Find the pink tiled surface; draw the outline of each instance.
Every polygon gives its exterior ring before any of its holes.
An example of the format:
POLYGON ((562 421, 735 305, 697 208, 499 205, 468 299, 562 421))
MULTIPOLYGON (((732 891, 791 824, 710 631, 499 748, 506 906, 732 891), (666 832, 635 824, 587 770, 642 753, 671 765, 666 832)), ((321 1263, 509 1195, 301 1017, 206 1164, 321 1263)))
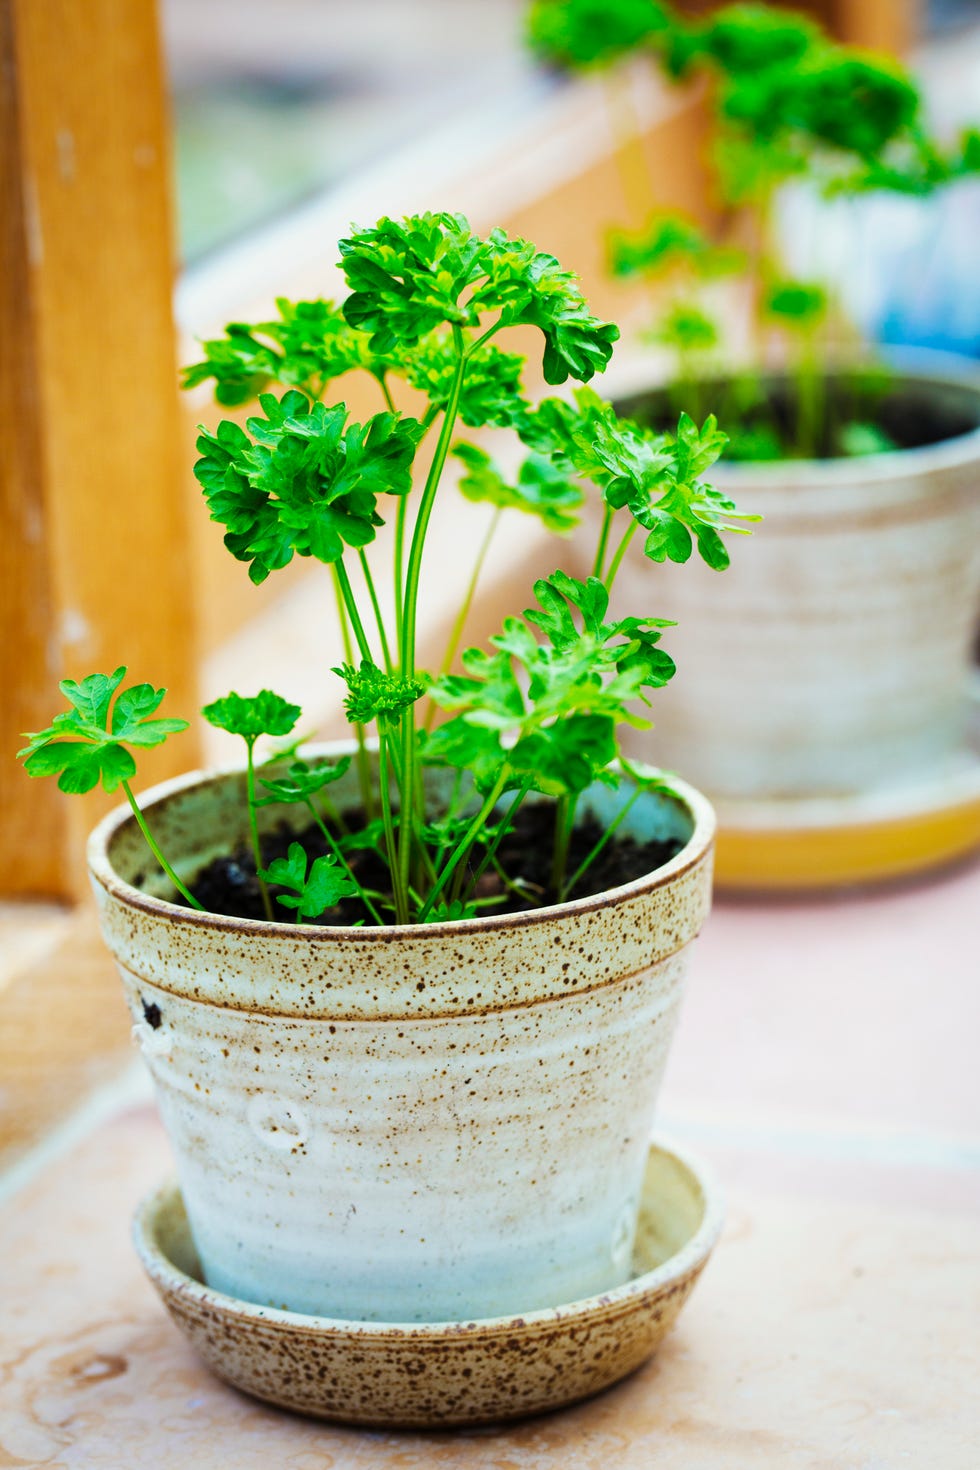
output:
POLYGON ((980 1463, 979 1335, 980 1095, 976 1062, 980 870, 972 868, 930 884, 877 896, 820 903, 719 905, 700 944, 663 1102, 664 1124, 710 1160, 728 1188, 730 1217, 721 1244, 674 1333, 654 1362, 617 1389, 581 1407, 504 1430, 439 1435, 371 1434, 314 1424, 248 1401, 210 1377, 166 1318, 128 1246, 128 1217, 136 1200, 168 1170, 167 1145, 150 1106, 125 1108, 20 1188, 0 1213, 0 1465, 109 1470, 422 1470, 429 1466, 482 1470, 878 1470, 975 1470, 980 1463))
POLYGON ((980 1108, 976 1048, 980 1027, 980 867, 975 863, 930 881, 831 900, 718 902, 694 951, 685 1013, 671 1058, 664 1103, 669 1109, 770 1125, 810 1125, 831 1133, 873 1132, 979 1142, 980 1108))

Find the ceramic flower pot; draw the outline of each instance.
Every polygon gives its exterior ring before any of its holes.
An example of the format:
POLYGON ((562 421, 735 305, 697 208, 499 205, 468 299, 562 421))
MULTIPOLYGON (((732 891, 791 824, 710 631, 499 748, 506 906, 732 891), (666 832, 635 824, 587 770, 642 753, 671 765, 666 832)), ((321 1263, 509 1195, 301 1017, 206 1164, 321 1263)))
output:
MULTIPOLYGON (((713 798, 777 799, 885 791, 939 770, 961 758, 969 719, 972 653, 980 604, 980 378, 946 365, 903 373, 892 394, 896 407, 924 403, 953 433, 941 443, 856 459, 721 465, 711 475, 744 510, 762 514, 763 523, 733 549, 731 566, 722 576, 701 564, 653 566, 633 547, 618 576, 617 603, 678 620, 664 640, 685 675, 657 696, 655 732, 633 736, 633 752, 670 770, 678 765, 713 798)), ((625 395, 616 404, 627 415, 643 410, 645 395, 625 395)))
MULTIPOLYGON (((660 870, 614 891, 526 914, 422 926, 342 929, 240 920, 200 913, 170 904, 127 809, 112 814, 91 836, 89 860, 106 940, 116 959, 170 1137, 194 1242, 209 1286, 244 1300, 302 1312, 367 1321, 467 1320, 547 1307, 598 1293, 627 1280, 655 1101, 678 1011, 688 947, 704 921, 710 899, 713 815, 704 797, 678 781, 676 798, 643 795, 626 823, 638 837, 679 836, 684 848, 660 870)), ((158 838, 184 878, 246 836, 243 774, 190 775, 156 788, 143 799, 158 838)), ((265 827, 303 824, 294 807, 262 811, 265 827)), ((351 772, 332 789, 341 808, 359 803, 351 772)), ((602 789, 593 804, 614 804, 623 798, 602 789)))

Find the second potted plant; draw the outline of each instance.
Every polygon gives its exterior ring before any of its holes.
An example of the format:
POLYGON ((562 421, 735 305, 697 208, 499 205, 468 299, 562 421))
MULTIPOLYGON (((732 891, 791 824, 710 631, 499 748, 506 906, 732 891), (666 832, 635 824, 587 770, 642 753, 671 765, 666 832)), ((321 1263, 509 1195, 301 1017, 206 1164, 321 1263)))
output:
MULTIPOLYGON (((709 84, 720 223, 712 238, 677 214, 654 213, 642 231, 613 237, 610 262, 616 274, 642 277, 661 291, 662 311, 649 336, 676 366, 672 385, 653 388, 649 358, 637 359, 616 384, 617 408, 650 426, 665 423, 680 398, 694 413, 705 398, 721 413, 732 438, 716 481, 763 513, 767 528, 723 581, 704 569, 662 581, 688 677, 663 697, 654 734, 634 737, 630 747, 669 766, 680 764, 720 805, 719 877, 730 887, 807 887, 892 876, 948 860, 980 844, 980 761, 970 730, 976 707, 973 647, 980 602, 980 378, 971 366, 922 354, 871 363, 824 283, 792 278, 778 239, 778 203, 783 186, 800 182, 840 195, 885 188, 923 195, 977 169, 980 147, 972 131, 944 150, 928 135, 916 86, 898 64, 832 42, 812 20, 772 6, 729 4, 694 22, 664 5, 610 4, 599 26, 591 0, 537 0, 530 10, 532 39, 549 57, 571 66, 603 65, 642 50, 670 77, 702 74, 709 84), (717 310, 721 282, 728 294, 726 310, 717 310)), ((648 583, 648 570, 635 554, 626 559, 617 594, 634 606, 648 583)))
POLYGON ((64 791, 120 787, 129 803, 99 826, 89 846, 94 889, 176 1153, 188 1218, 209 1285, 250 1302, 365 1321, 462 1320, 547 1306, 612 1287, 627 1278, 654 1101, 676 1018, 687 952, 709 906, 713 816, 695 790, 621 758, 617 732, 674 673, 656 616, 609 617, 609 595, 637 526, 653 547, 691 540, 716 562, 735 509, 703 479, 725 441, 712 420, 663 435, 626 426, 591 390, 532 406, 520 388, 521 360, 491 340, 517 324, 540 330, 547 381, 587 380, 606 366, 617 330, 591 316, 572 277, 551 257, 498 231, 480 239, 458 215, 383 220, 340 243, 350 294, 342 305, 281 302, 276 321, 230 327, 188 379, 214 378, 225 404, 261 393, 255 417, 202 432, 198 477, 230 550, 259 582, 299 554, 323 564, 332 579, 351 650, 338 675, 355 737, 348 750, 260 746, 268 736, 294 740, 300 709, 269 690, 215 700, 204 716, 243 738, 244 762, 234 771, 192 775, 135 798, 133 752, 176 734, 184 722, 157 715, 164 691, 123 684, 125 669, 61 685, 71 706, 22 751, 29 775, 57 774, 64 791), (512 425, 532 452, 518 476, 505 477, 476 445, 461 449, 468 492, 565 526, 587 480, 607 507, 590 576, 556 572, 535 584, 532 606, 436 680, 416 666, 416 630, 426 537, 459 423, 512 425), (378 381, 379 411, 364 425, 322 397, 334 378, 357 369, 378 381), (394 620, 384 619, 370 552, 386 506, 394 509, 394 620), (397 412, 398 381, 424 387, 428 406, 418 420, 397 412), (436 442, 415 494, 412 472, 429 431, 436 442))

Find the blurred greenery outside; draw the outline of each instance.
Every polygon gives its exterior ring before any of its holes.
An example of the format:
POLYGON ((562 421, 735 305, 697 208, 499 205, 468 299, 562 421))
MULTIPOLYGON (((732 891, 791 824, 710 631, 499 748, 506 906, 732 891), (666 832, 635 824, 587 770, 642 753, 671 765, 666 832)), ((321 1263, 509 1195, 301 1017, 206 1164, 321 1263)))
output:
MULTIPOLYGON (((356 172, 411 144, 453 136, 463 119, 469 130, 521 109, 562 80, 535 67, 521 43, 524 0, 278 0, 275 7, 252 0, 163 0, 162 11, 173 97, 180 260, 187 268, 335 186, 356 172)), ((862 250, 878 262, 871 274, 886 281, 850 307, 872 337, 980 351, 980 295, 963 279, 960 244, 975 229, 976 204, 958 199, 915 215, 918 205, 869 206, 862 250), (942 249, 929 244, 938 231, 942 249), (910 305, 909 281, 917 285, 910 305)), ((942 72, 924 83, 941 114, 975 90, 980 68, 980 0, 930 0, 925 8, 928 35, 942 44, 942 72), (960 34, 971 36, 954 84, 946 85, 951 42, 958 46, 960 34)), ((798 226, 809 238, 813 224, 804 217, 798 226)))
POLYGON ((279 0, 276 7, 240 0, 163 0, 162 12, 173 102, 179 243, 182 262, 187 266, 321 193, 393 150, 452 131, 459 118, 477 122, 486 113, 488 129, 510 104, 519 109, 559 80, 536 70, 520 43, 523 0, 279 0))

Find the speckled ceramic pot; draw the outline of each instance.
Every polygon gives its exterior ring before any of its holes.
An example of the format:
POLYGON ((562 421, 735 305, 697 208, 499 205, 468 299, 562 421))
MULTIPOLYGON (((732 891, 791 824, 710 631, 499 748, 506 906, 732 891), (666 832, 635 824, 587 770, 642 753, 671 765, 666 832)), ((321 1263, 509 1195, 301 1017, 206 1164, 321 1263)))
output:
MULTIPOLYGON (((604 1291, 627 1280, 656 1096, 677 1017, 687 950, 709 908, 714 818, 704 798, 680 782, 675 799, 645 794, 634 806, 625 826, 644 839, 670 833, 686 842, 681 852, 657 872, 612 892, 523 915, 421 926, 341 929, 229 919, 174 906, 126 808, 111 815, 91 836, 89 859, 106 939, 117 961, 173 1146, 193 1237, 208 1285, 234 1297, 287 1310, 369 1321, 454 1321, 540 1309, 604 1291)), ((188 777, 156 788, 142 800, 158 839, 184 878, 245 837, 244 777, 237 771, 188 777)), ((353 772, 333 789, 341 807, 358 803, 353 772)), ((296 809, 268 807, 262 813, 266 826, 297 821, 296 809)), ((602 789, 593 799, 602 820, 622 798, 602 789)))
MULTIPOLYGON (((658 696, 655 731, 632 734, 632 753, 669 769, 678 766, 712 797, 754 799, 839 795, 894 788, 955 763, 966 744, 973 645, 980 607, 980 375, 968 381, 959 368, 935 366, 901 376, 899 402, 926 400, 960 432, 933 446, 846 460, 719 466, 711 476, 744 509, 764 517, 750 538, 734 538, 731 566, 720 576, 694 558, 688 566, 653 566, 633 547, 618 576, 615 604, 674 618, 664 643, 684 674, 658 696)), ((644 398, 625 394, 618 402, 623 413, 638 412, 644 398)))

